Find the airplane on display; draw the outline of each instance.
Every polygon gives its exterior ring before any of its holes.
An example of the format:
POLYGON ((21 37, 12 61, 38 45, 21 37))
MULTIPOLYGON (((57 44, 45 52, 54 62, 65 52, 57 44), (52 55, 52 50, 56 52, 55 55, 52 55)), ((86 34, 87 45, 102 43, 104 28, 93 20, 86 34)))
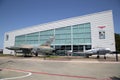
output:
POLYGON ((35 56, 38 56, 39 53, 50 54, 55 50, 49 45, 53 42, 54 38, 55 37, 50 37, 50 39, 48 39, 45 43, 41 45, 36 47, 31 45, 27 45, 15 46, 6 47, 6 49, 10 50, 14 50, 16 55, 16 53, 22 53, 25 55, 23 56, 31 55, 31 57, 34 53, 35 56))
MULTIPOLYGON (((14 46, 6 47, 6 49, 10 50, 14 50, 16 55, 16 53, 22 53, 25 55, 23 56, 28 56, 28 55, 32 56, 33 55, 38 56, 38 54, 42 53, 44 55, 49 54, 53 54, 53 52, 57 52, 57 50, 56 50, 50 46, 52 42, 53 42, 55 38, 52 36, 51 38, 50 36, 50 40, 49 38, 45 43, 41 45, 36 47, 31 45, 24 45, 26 44, 19 46, 14 46)), ((70 52, 68 50, 67 54, 68 53, 72 54, 70 55, 75 54, 81 54, 88 58, 90 57, 88 56, 97 55, 97 58, 100 58, 100 55, 104 55, 104 58, 105 60, 106 58, 105 54, 106 55, 107 54, 116 54, 114 53, 109 49, 111 48, 104 48, 98 47, 100 48, 95 48, 88 50, 83 51, 85 52, 73 52, 71 49, 70 52)))
POLYGON ((94 49, 87 50, 84 52, 75 52, 73 53, 79 54, 83 54, 84 55, 88 58, 90 57, 88 56, 97 55, 97 58, 100 58, 100 55, 104 55, 104 58, 105 60, 106 58, 105 54, 106 55, 107 54, 113 54, 113 52, 109 49, 111 48, 92 48, 94 49))

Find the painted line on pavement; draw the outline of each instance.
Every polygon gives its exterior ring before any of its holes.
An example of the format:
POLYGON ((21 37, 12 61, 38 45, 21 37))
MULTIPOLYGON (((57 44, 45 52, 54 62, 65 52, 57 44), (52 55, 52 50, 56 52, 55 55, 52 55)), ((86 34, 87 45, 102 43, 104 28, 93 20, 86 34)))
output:
POLYGON ((20 76, 16 77, 4 78, 0 79, 1 80, 8 80, 19 79, 27 77, 32 75, 32 73, 30 72, 24 72, 19 70, 9 69, 4 69, 0 68, 2 70, 9 70, 17 72, 27 73, 27 75, 20 76))
MULTIPOLYGON (((9 68, 4 68, 7 70, 11 70, 25 72, 29 72, 35 74, 40 74, 54 76, 61 76, 65 77, 78 78, 82 78, 92 80, 112 80, 110 78, 102 79, 98 79, 94 77, 82 76, 69 75, 63 74, 50 73, 46 72, 38 72, 26 70, 17 69, 9 68)), ((29 76, 31 75, 30 73, 29 76)))

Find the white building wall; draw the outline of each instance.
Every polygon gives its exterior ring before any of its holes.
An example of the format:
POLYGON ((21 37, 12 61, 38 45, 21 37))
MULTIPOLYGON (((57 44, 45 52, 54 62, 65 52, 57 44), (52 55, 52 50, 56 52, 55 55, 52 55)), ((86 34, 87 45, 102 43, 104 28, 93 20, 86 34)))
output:
POLYGON ((91 27, 92 33, 91 31, 92 39, 92 46, 93 48, 98 47, 110 48, 112 51, 115 51, 115 43, 114 36, 113 21, 112 13, 113 12, 109 11, 103 14, 94 15, 94 17, 92 19, 91 27), (99 39, 99 32, 100 30, 104 30, 105 32, 105 39, 99 39), (105 26, 105 28, 101 29, 97 27, 100 26, 105 26))
POLYGON ((6 47, 10 46, 14 46, 15 38, 15 36, 31 33, 41 31, 57 28, 68 26, 79 24, 81 24, 89 22, 91 23, 91 32, 92 44, 92 48, 95 47, 105 47, 109 48, 114 51, 115 50, 115 46, 114 33, 113 24, 112 11, 111 10, 100 12, 97 13, 91 14, 90 14, 82 16, 70 18, 61 20, 48 23, 43 24, 30 27, 22 29, 9 32, 5 33, 5 37, 7 33, 9 35, 9 39, 8 41, 4 40, 4 51, 4 55, 5 53, 7 54, 11 53, 11 51, 6 49, 5 48, 6 47), (106 37, 105 39, 99 39, 99 30, 98 26, 107 26, 104 28, 106 37))

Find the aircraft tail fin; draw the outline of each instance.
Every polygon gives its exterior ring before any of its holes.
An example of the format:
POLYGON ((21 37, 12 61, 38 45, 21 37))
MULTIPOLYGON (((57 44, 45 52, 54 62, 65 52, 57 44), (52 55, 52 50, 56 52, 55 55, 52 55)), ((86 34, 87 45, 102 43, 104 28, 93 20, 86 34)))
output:
POLYGON ((49 38, 46 42, 41 45, 42 46, 50 46, 51 44, 54 40, 55 39, 53 35, 52 37, 49 38))

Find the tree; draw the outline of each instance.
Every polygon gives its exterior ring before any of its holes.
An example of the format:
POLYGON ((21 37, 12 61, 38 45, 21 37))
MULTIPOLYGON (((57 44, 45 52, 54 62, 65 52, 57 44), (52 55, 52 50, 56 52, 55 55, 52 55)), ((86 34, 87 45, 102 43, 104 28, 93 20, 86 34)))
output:
POLYGON ((120 34, 116 33, 115 32, 115 36, 116 48, 117 51, 120 51, 120 34))

